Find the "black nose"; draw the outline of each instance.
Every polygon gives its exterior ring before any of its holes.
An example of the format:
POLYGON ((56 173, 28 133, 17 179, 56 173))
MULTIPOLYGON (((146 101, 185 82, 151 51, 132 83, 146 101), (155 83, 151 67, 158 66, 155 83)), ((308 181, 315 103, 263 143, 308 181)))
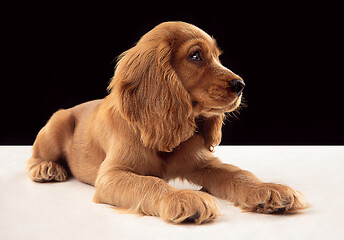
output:
POLYGON ((238 94, 242 93, 243 90, 245 86, 245 84, 242 80, 238 79, 233 79, 235 80, 231 80, 229 83, 230 87, 232 91, 237 93, 238 94))

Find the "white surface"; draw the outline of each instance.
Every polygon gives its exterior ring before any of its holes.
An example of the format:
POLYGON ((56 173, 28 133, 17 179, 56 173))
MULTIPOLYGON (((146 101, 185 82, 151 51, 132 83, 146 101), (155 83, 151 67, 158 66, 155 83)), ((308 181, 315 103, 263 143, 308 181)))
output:
MULTIPOLYGON (((222 215, 212 223, 203 225, 184 224, 180 225, 167 224, 157 217, 143 216, 120 213, 107 205, 96 204, 92 202, 94 188, 73 179, 63 183, 49 183, 41 184, 32 182, 28 177, 25 168, 25 162, 31 155, 31 146, 19 147, 0 147, 0 239, 40 239, 49 240, 60 239, 157 239, 265 239, 344 239, 343 203, 344 193, 344 147, 285 147, 221 146, 217 148, 215 154, 224 162, 230 163, 251 171, 262 180, 286 184, 302 192, 313 206, 302 214, 290 215, 264 215, 253 213, 243 213, 228 202, 219 200, 219 205, 222 215)), ((191 188, 189 184, 171 183, 177 187, 191 188)))

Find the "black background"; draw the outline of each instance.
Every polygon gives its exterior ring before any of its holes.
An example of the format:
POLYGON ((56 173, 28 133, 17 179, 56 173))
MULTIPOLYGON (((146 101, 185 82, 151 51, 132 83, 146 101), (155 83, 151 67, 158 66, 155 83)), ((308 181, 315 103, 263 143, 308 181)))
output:
POLYGON ((162 5, 132 2, 128 4, 121 3, 99 6, 92 3, 79 5, 63 5, 47 1, 46 5, 28 5, 9 6, 3 9, 2 24, 3 54, 1 108, 1 127, 0 144, 32 144, 38 131, 42 128, 53 112, 61 108, 68 108, 86 101, 105 97, 108 83, 113 74, 114 60, 119 54, 128 49, 145 33, 161 22, 175 20, 185 21, 194 24, 216 38, 220 48, 225 52, 221 57, 222 64, 245 79, 246 85, 244 95, 247 106, 235 117, 229 118, 224 127, 222 144, 307 144, 344 144, 344 138, 343 78, 340 74, 336 75, 334 71, 342 66, 340 56, 336 59, 336 41, 342 29, 335 6, 288 4, 263 5, 259 3, 252 5, 248 3, 240 5, 229 2, 224 5, 219 2, 198 3, 194 2, 188 6, 175 2, 166 2, 162 5))

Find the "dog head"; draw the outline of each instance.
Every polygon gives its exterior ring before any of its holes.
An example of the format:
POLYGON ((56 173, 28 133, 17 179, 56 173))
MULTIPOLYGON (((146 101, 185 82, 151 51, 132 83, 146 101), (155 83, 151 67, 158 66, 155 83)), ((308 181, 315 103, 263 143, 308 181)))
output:
POLYGON ((196 130, 195 118, 205 118, 202 129, 197 129, 203 133, 206 146, 210 149, 219 143, 221 139, 221 129, 224 113, 235 110, 240 104, 243 89, 245 85, 242 79, 221 64, 219 60, 220 51, 216 45, 216 41, 202 30, 190 24, 179 22, 167 22, 159 25, 144 35, 135 46, 119 56, 114 76, 108 88, 114 96, 117 108, 121 114, 132 126, 140 131, 142 141, 145 146, 163 151, 171 151, 182 142, 190 138, 196 130))

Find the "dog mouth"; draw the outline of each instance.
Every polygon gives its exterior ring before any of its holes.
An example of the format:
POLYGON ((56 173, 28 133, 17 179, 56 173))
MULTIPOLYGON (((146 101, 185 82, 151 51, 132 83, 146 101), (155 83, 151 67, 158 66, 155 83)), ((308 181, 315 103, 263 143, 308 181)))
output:
POLYGON ((204 105, 202 101, 201 102, 197 101, 193 101, 192 104, 195 116, 197 116, 201 115, 205 117, 210 117, 223 114, 226 113, 232 112, 234 111, 240 106, 242 97, 242 93, 238 94, 235 99, 229 103, 222 105, 218 106, 220 107, 214 106, 208 106, 204 105))
POLYGON ((215 108, 214 107, 207 110, 207 113, 221 114, 227 112, 231 112, 235 110, 240 104, 242 95, 242 93, 240 93, 233 102, 228 105, 227 105, 223 107, 215 108))

